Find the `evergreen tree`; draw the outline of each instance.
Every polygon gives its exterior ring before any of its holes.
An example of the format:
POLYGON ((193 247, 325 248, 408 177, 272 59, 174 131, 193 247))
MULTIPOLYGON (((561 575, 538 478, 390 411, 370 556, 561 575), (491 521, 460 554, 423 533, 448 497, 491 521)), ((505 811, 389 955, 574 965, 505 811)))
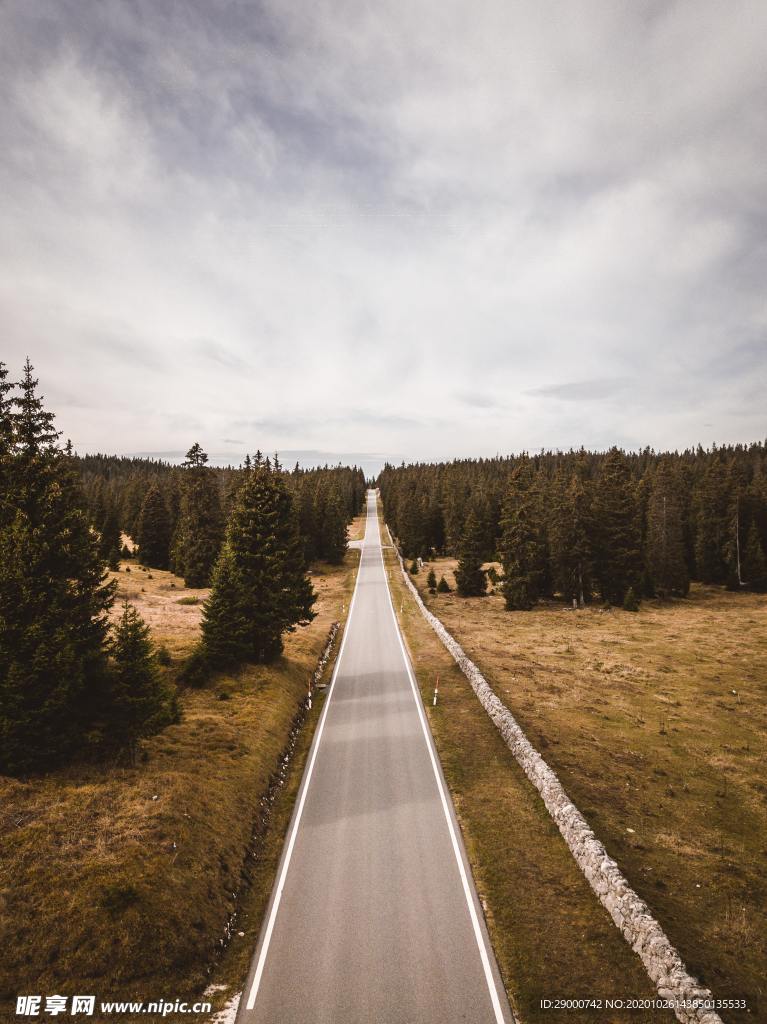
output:
POLYGON ((203 653, 209 664, 217 667, 248 661, 262 662, 271 660, 282 651, 282 634, 312 620, 315 596, 305 570, 303 547, 291 498, 281 473, 272 471, 258 460, 237 495, 227 527, 225 541, 214 571, 211 595, 205 604, 203 620, 203 653))
POLYGON ((767 559, 761 543, 756 523, 752 522, 748 531, 743 553, 742 566, 743 575, 745 584, 752 590, 763 592, 767 589, 767 559))
POLYGON ((111 668, 107 692, 106 713, 109 735, 116 745, 127 750, 131 764, 134 763, 137 744, 143 738, 153 735, 179 717, 173 692, 160 675, 156 655, 148 627, 135 608, 126 601, 121 618, 115 628, 110 646, 111 668))
POLYGON ((437 585, 436 589, 438 593, 448 593, 452 591, 444 575, 442 575, 437 585))
POLYGON ((455 575, 458 593, 465 597, 480 596, 485 595, 487 582, 485 573, 482 568, 483 562, 483 546, 484 542, 482 524, 473 508, 467 519, 460 545, 458 566, 455 575))
POLYGON ((322 527, 322 542, 321 547, 322 557, 332 564, 340 564, 344 558, 347 546, 347 521, 343 509, 340 495, 337 489, 333 488, 330 492, 325 508, 322 527))
POLYGON ((152 484, 143 503, 137 526, 137 536, 140 560, 143 565, 154 568, 167 569, 169 565, 171 534, 171 521, 163 495, 157 484, 152 484))
POLYGON ((183 476, 179 518, 173 541, 173 568, 176 573, 183 576, 187 587, 199 588, 210 585, 213 568, 221 548, 223 537, 223 521, 218 482, 214 473, 206 465, 209 457, 196 442, 187 454, 183 476))
POLYGON ((46 413, 28 360, 11 415, 12 444, 4 487, 7 513, 0 525, 0 772, 15 774, 45 769, 61 762, 80 745, 101 697, 106 672, 105 643, 108 628, 107 613, 113 599, 113 587, 104 583, 97 538, 91 529, 72 458, 58 449, 52 414, 46 413))
POLYGON ((13 449, 13 423, 12 414, 13 404, 10 395, 13 388, 13 383, 8 381, 8 371, 5 364, 0 361, 0 527, 9 521, 13 513, 10 501, 10 479, 13 449))
POLYGON ((641 572, 640 540, 631 470, 625 453, 613 447, 605 459, 597 485, 594 504, 594 528, 597 541, 595 565, 596 574, 603 600, 620 607, 629 588, 638 589, 641 572))
POLYGON ((511 475, 508 494, 503 506, 501 523, 500 558, 505 572, 502 586, 507 610, 529 610, 540 596, 542 573, 541 568, 543 553, 540 541, 539 506, 533 488, 533 470, 529 461, 524 461, 511 475))
POLYGON ((110 569, 118 569, 122 542, 122 538, 117 509, 114 503, 110 500, 106 504, 104 515, 99 528, 99 553, 102 559, 108 563, 110 569))
POLYGON ((694 551, 696 578, 705 583, 724 583, 727 577, 727 562, 725 554, 728 534, 728 507, 727 476, 721 463, 718 459, 706 467, 697 487, 693 502, 693 517, 694 551))
POLYGON ((591 598, 593 562, 590 536, 592 521, 589 495, 579 475, 574 473, 568 483, 563 473, 557 481, 551 513, 551 555, 554 584, 568 603, 574 600, 581 608, 591 598))
POLYGON ((669 462, 662 460, 655 471, 651 486, 647 516, 646 549, 646 568, 655 593, 662 598, 673 594, 685 596, 689 589, 689 579, 686 567, 683 527, 678 481, 669 462))
POLYGON ((427 578, 427 586, 430 593, 435 593, 437 588, 437 581, 435 573, 433 569, 430 569, 427 578))
POLYGON ((421 514, 421 505, 416 493, 412 492, 404 496, 398 511, 397 530, 403 557, 407 559, 412 559, 427 553, 424 537, 424 526, 421 514))

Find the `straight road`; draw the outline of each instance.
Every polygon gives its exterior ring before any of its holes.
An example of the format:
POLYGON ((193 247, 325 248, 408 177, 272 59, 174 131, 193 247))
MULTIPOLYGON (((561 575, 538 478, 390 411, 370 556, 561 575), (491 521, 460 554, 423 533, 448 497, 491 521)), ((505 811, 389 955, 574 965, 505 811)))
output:
POLYGON ((453 812, 394 614, 382 556, 375 492, 370 491, 359 575, 334 676, 307 763, 272 897, 237 1015, 240 1024, 492 1024, 513 1021, 490 945, 453 812))

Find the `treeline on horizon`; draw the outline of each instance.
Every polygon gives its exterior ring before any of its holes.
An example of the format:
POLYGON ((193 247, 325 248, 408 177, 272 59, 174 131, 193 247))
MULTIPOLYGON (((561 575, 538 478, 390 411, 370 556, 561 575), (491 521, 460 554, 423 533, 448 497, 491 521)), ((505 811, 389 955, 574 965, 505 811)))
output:
POLYGON ((378 479, 388 523, 407 559, 446 554, 460 559, 456 575, 459 594, 476 597, 486 592, 487 576, 502 589, 508 610, 528 610, 540 599, 558 597, 581 606, 595 599, 634 609, 643 597, 685 596, 692 580, 739 590, 767 591, 767 446, 762 442, 661 453, 648 449, 629 453, 615 447, 606 452, 574 451, 385 467, 378 479), (503 575, 481 568, 488 561, 501 562, 503 575))
POLYGON ((140 742, 181 718, 175 683, 163 669, 171 656, 155 647, 148 627, 126 598, 116 623, 109 619, 117 588, 106 567, 118 568, 121 555, 137 556, 146 567, 175 569, 189 586, 212 588, 203 606, 200 641, 180 673, 184 682, 202 686, 212 674, 247 663, 270 662, 283 651, 283 635, 313 620, 316 596, 307 570, 311 559, 341 562, 346 548, 346 524, 362 507, 366 485, 362 471, 341 467, 285 473, 276 458, 248 457, 238 470, 211 469, 200 443, 193 444, 182 467, 104 456, 76 457, 69 443, 62 447, 53 414, 46 410, 28 359, 19 381, 10 380, 6 366, 0 361, 0 774, 20 775, 47 770, 80 759, 135 758, 140 742), (133 552, 122 546, 123 532, 139 545, 133 552))
POLYGON ((195 442, 182 465, 144 458, 99 454, 75 455, 90 520, 100 535, 102 556, 114 566, 124 552, 120 534, 125 533, 138 547, 138 558, 150 567, 174 570, 191 587, 207 587, 226 521, 239 488, 253 467, 261 464, 279 471, 291 495, 307 561, 321 560, 339 564, 346 549, 346 525, 362 508, 366 486, 364 474, 358 467, 328 466, 304 470, 298 464, 287 472, 275 457, 248 454, 240 467, 209 467, 202 447, 195 442))

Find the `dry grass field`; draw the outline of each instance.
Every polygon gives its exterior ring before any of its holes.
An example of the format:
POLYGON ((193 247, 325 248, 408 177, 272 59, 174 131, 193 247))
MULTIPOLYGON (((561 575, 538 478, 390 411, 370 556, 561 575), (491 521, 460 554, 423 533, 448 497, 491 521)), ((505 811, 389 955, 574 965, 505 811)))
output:
MULTIPOLYGON (((312 579, 319 598, 313 624, 286 637, 285 654, 272 666, 248 666, 236 674, 216 677, 205 689, 182 692, 183 720, 145 744, 145 757, 136 765, 82 765, 28 780, 0 779, 0 1019, 18 993, 93 992, 100 998, 193 997, 202 991, 230 913, 240 907, 242 871, 254 824, 332 622, 343 618, 353 584, 359 553, 350 551, 343 567, 315 566, 312 579)), ((154 639, 170 651, 172 678, 197 639, 204 591, 189 591, 170 573, 143 570, 130 561, 117 575, 120 587, 152 627, 154 639)), ((252 864, 252 888, 258 893, 269 891, 275 858, 261 857, 252 864)), ((280 850, 280 836, 268 838, 265 845, 280 850)))
POLYGON ((751 1013, 723 1012, 725 1020, 764 1019, 767 976, 767 629, 767 597, 693 586, 689 598, 671 603, 645 602, 637 614, 594 607, 577 612, 552 603, 528 613, 506 613, 500 594, 468 600, 453 594, 430 596, 425 589, 429 567, 454 585, 454 560, 440 559, 413 577, 426 601, 475 661, 555 771, 637 891, 646 900, 690 967, 719 997, 748 998, 751 1013))

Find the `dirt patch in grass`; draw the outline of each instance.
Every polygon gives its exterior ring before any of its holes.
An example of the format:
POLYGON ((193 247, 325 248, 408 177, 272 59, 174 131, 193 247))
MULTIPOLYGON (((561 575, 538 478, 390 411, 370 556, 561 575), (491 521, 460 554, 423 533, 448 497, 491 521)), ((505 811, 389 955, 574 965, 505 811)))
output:
MULTIPOLYGON (((315 567, 312 580, 319 595, 315 622, 287 637, 285 655, 271 667, 255 666, 215 679, 207 689, 182 694, 184 721, 146 743, 146 759, 134 767, 84 766, 25 781, 0 778, 0 1017, 11 1017, 14 996, 25 993, 95 993, 98 999, 172 997, 183 999, 201 993, 231 912, 236 909, 244 860, 259 807, 333 621, 347 608, 359 554, 350 551, 343 567, 315 567)), ((171 574, 153 570, 135 604, 153 624, 155 637, 179 655, 187 654, 199 631, 200 606, 178 606, 180 587, 170 588, 171 574)), ((251 870, 254 888, 268 888, 257 862, 251 870)))
MULTIPOLYGON (((669 603, 645 602, 637 614, 591 608, 577 612, 553 603, 527 613, 506 613, 500 595, 465 600, 454 594, 431 596, 425 592, 426 571, 414 579, 428 604, 474 660, 554 770, 632 884, 649 905, 692 971, 720 998, 747 998, 751 1014, 723 1011, 724 1020, 757 1019, 765 1011, 767 948, 767 782, 767 597, 693 585, 689 598, 669 603)), ((432 565, 437 575, 445 573, 452 586, 455 561, 443 558, 432 565)))
POLYGON ((116 600, 112 612, 113 619, 119 618, 122 603, 125 598, 134 605, 150 627, 155 642, 166 647, 173 656, 185 657, 198 638, 204 602, 209 593, 209 589, 195 589, 186 587, 183 579, 168 571, 143 567, 132 559, 120 561, 120 569, 108 575, 117 582, 116 600))

